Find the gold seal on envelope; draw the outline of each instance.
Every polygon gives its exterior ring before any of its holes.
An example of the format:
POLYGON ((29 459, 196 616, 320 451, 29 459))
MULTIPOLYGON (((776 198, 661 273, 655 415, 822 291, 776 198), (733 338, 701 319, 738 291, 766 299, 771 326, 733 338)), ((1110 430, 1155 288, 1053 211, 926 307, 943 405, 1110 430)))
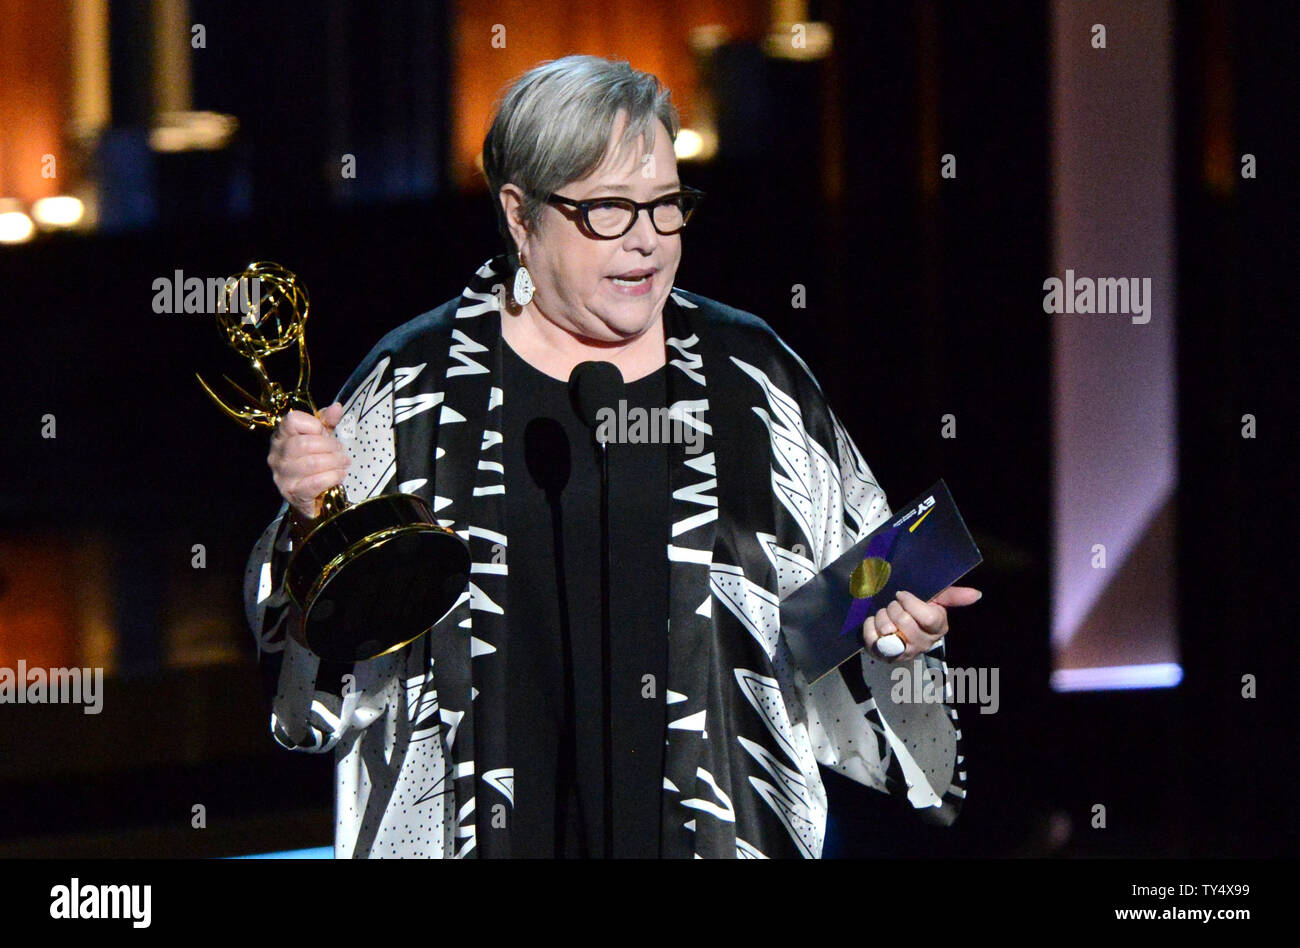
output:
POLYGON ((889 580, 891 569, 890 563, 885 559, 877 557, 866 557, 852 572, 849 582, 850 593, 856 599, 870 598, 880 592, 889 580))

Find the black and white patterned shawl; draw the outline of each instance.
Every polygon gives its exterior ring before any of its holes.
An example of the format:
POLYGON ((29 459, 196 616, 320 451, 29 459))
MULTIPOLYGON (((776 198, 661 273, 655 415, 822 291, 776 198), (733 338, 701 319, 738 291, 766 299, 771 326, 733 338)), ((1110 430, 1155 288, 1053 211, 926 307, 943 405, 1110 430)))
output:
MULTIPOLYGON (((759 318, 675 287, 664 309, 669 410, 704 436, 700 452, 670 446, 671 535, 663 539, 670 564, 666 750, 660 839, 665 857, 821 857, 828 810, 818 764, 909 802, 927 822, 951 823, 966 792, 956 713, 950 704, 891 704, 889 666, 863 654, 810 687, 793 665, 780 631, 780 601, 891 514, 884 494, 804 363, 759 318)), ((439 519, 469 541, 473 562, 470 587, 450 614, 423 640, 385 657, 347 667, 323 666, 284 633, 297 614, 281 587, 289 546, 281 512, 252 552, 245 601, 264 661, 279 664, 271 733, 288 749, 336 753, 336 857, 508 857, 509 815, 516 790, 506 748, 506 586, 512 551, 505 521, 501 411, 503 394, 500 313, 508 270, 499 256, 480 266, 461 296, 393 330, 379 342, 339 393, 347 411, 338 429, 354 460, 344 484, 352 501, 397 489, 429 499, 439 519)), ((916 661, 946 674, 943 644, 916 661)))

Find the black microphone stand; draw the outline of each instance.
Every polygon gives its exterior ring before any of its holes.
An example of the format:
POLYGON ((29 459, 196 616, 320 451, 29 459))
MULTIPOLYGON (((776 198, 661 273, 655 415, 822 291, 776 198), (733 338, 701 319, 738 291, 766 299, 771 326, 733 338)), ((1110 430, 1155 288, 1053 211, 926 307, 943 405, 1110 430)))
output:
POLYGON ((598 422, 599 408, 611 406, 620 397, 624 386, 623 378, 617 367, 610 362, 590 361, 579 364, 572 370, 569 381, 571 396, 580 416, 591 429, 600 455, 601 498, 600 502, 602 689, 602 736, 604 767, 604 797, 603 818, 604 858, 611 858, 614 852, 612 755, 613 751, 612 718, 612 644, 610 596, 611 573, 610 544, 608 446, 601 438, 598 422))
POLYGON ((610 589, 611 577, 609 542, 609 497, 607 444, 599 440, 601 479, 601 508, 600 512, 601 556, 601 617, 603 717, 602 726, 604 770, 604 836, 605 858, 613 858, 613 839, 612 720, 612 702, 611 687, 612 665, 610 589))

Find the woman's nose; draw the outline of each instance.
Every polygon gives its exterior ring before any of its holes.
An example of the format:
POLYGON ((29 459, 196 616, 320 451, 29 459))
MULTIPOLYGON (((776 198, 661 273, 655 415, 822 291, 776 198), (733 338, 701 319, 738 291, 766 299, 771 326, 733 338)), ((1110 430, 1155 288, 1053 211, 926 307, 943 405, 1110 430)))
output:
POLYGON ((632 247, 653 247, 660 236, 654 228, 651 216, 652 208, 639 208, 632 227, 625 236, 625 245, 632 247))

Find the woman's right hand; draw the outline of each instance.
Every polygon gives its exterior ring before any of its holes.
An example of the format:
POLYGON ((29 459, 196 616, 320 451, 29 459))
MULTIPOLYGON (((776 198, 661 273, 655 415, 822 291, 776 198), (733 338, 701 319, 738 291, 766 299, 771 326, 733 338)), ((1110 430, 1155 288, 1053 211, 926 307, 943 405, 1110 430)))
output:
POLYGON ((314 416, 302 411, 292 410, 284 417, 272 436, 268 462, 273 474, 274 483, 286 501, 305 519, 312 520, 318 516, 318 498, 325 491, 342 483, 351 461, 340 441, 330 433, 343 416, 343 407, 337 401, 314 416))

